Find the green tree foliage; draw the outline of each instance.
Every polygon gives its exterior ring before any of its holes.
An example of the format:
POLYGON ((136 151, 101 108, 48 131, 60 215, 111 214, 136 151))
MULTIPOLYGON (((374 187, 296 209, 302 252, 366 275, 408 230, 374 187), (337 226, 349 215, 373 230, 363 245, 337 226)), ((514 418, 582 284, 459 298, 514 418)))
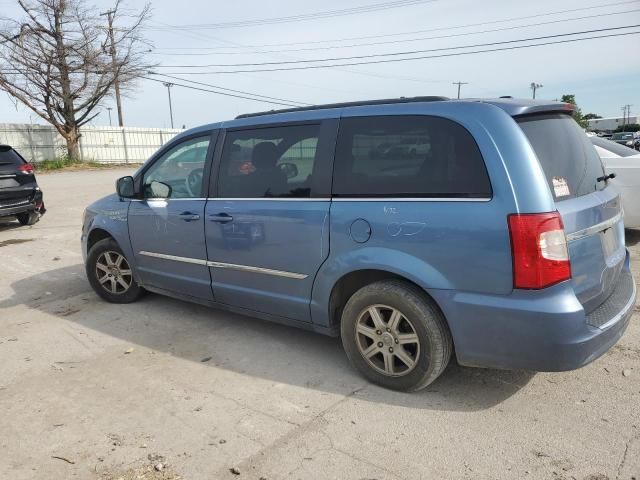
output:
MULTIPOLYGON (((573 116, 576 121, 581 127, 586 129, 588 126, 588 119, 584 117, 581 110, 577 105, 574 94, 566 94, 561 96, 561 101, 565 103, 569 103, 575 106, 575 110, 574 111, 573 116)), ((586 114, 589 115, 595 115, 593 114, 586 114)), ((589 118, 595 118, 594 116, 589 118)), ((595 116, 599 119, 600 117, 595 116)))
POLYGON ((623 132, 621 131, 629 132, 633 132, 640 131, 640 124, 635 123, 637 124, 631 124, 621 125, 616 128, 615 132, 623 132))
POLYGON ((583 128, 587 128, 589 126, 589 122, 584 117, 582 114, 582 111, 576 102, 576 96, 572 94, 564 94, 560 100, 566 103, 570 103, 571 105, 575 105, 576 108, 573 113, 573 117, 578 124, 583 128))

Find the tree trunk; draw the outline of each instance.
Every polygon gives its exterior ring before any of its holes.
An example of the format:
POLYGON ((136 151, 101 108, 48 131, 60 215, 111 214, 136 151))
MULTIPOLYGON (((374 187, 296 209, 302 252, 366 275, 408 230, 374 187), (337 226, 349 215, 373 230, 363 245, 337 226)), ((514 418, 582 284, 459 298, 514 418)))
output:
POLYGON ((81 158, 79 144, 79 134, 77 130, 73 130, 63 135, 66 141, 68 157, 75 162, 78 162, 82 160, 81 158))

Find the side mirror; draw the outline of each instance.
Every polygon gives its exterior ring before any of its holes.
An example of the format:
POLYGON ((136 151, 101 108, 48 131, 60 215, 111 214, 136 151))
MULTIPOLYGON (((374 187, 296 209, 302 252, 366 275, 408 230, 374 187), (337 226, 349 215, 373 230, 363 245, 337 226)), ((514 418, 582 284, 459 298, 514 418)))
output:
POLYGON ((148 190, 150 194, 149 197, 152 198, 168 198, 171 196, 172 190, 171 186, 165 183, 153 180, 148 186, 148 190))
POLYGON ((135 197, 135 191, 134 180, 132 176, 127 176, 119 178, 116 182, 116 190, 119 196, 125 198, 131 198, 135 197))
POLYGON ((281 163, 280 165, 279 163, 279 168, 284 172, 288 180, 289 179, 294 178, 298 176, 299 172, 297 167, 295 164, 291 163, 281 163))

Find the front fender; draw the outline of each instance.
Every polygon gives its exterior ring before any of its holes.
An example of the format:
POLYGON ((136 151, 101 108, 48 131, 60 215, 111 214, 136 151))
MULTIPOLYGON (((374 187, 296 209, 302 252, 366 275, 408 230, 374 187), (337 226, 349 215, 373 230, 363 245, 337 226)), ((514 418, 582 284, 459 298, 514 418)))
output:
POLYGON ((99 200, 90 205, 86 210, 83 225, 81 241, 83 258, 85 262, 88 253, 87 244, 89 237, 95 230, 99 229, 105 232, 115 239, 125 255, 135 273, 135 266, 133 263, 134 256, 129 237, 128 222, 127 220, 130 201, 126 200, 121 200, 117 195, 113 194, 99 200))
POLYGON ((388 272, 404 278, 416 284, 427 291, 431 289, 451 289, 452 285, 442 273, 431 265, 416 257, 397 250, 378 247, 366 247, 355 250, 347 251, 336 256, 329 257, 319 270, 314 282, 310 307, 312 323, 326 327, 330 327, 331 323, 329 316, 329 304, 331 293, 335 284, 345 275, 360 270, 378 270, 388 272))

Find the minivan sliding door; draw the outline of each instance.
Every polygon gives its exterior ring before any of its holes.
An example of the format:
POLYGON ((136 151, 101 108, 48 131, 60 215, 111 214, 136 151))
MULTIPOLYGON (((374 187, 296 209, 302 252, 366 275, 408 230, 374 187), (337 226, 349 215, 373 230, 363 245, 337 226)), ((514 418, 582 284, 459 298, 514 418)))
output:
POLYGON ((329 243, 330 172, 337 120, 263 126, 227 130, 217 168, 216 196, 207 202, 205 230, 209 265, 211 269, 212 286, 216 302, 310 323, 309 303, 315 274, 327 256, 329 243))

